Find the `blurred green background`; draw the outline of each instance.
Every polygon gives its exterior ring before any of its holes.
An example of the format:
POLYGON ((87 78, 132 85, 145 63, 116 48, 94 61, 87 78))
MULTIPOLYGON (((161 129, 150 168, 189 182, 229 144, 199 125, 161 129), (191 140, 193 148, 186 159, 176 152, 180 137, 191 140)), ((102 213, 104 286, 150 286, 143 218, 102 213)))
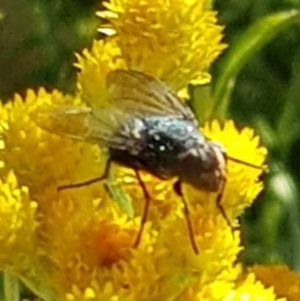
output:
MULTIPOLYGON (((285 26, 280 26, 272 32, 273 39, 258 51, 252 52, 246 62, 240 63, 238 70, 232 78, 236 82, 229 96, 229 104, 226 116, 235 119, 240 126, 248 125, 254 127, 261 136, 270 153, 268 161, 270 171, 263 176, 266 188, 252 207, 241 217, 244 229, 243 238, 246 248, 241 256, 245 264, 260 263, 285 263, 295 270, 300 271, 300 219, 299 215, 300 169, 300 20, 285 26)), ((5 102, 16 92, 24 95, 26 89, 44 86, 49 90, 56 88, 66 92, 74 92, 75 84, 74 52, 90 46, 93 38, 100 38, 96 31, 99 20, 95 17, 94 11, 101 7, 100 1, 92 0, 1 0, 0 5, 0 97, 5 102)), ((219 11, 220 23, 225 25, 225 40, 230 46, 235 44, 251 24, 270 14, 300 8, 300 0, 218 0, 213 3, 214 8, 219 11)), ((226 51, 213 67, 212 72, 214 76, 213 89, 218 86, 219 79, 226 65, 226 51)), ((202 94, 191 88, 193 98, 202 94)), ((253 34, 248 36, 249 41, 256 36, 253 34)), ((268 31, 263 38, 268 40, 268 31)))

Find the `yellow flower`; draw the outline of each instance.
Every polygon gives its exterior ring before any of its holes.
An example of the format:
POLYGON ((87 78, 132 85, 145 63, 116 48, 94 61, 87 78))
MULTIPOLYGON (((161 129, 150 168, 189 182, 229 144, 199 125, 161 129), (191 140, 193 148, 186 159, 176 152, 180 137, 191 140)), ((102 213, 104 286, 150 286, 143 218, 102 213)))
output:
POLYGON ((282 297, 286 297, 287 301, 295 301, 300 300, 300 279, 299 275, 295 272, 290 270, 285 266, 280 265, 268 266, 256 265, 250 268, 250 272, 254 273, 257 279, 262 282, 266 286, 273 286, 275 291, 278 296, 282 297))
POLYGON ((275 293, 273 288, 271 287, 266 288, 262 283, 256 280, 254 274, 250 273, 235 289, 229 291, 226 295, 222 300, 225 301, 241 301, 239 300, 256 301, 258 300, 263 301, 286 301, 286 298, 281 298, 277 297, 275 293))
MULTIPOLYGON (((233 233, 216 207, 215 194, 200 193, 185 186, 184 190, 189 206, 192 232, 188 231, 182 201, 173 191, 173 180, 164 182, 146 173, 142 173, 142 177, 151 196, 150 210, 140 243, 136 249, 132 247, 139 231, 145 199, 141 189, 132 172, 115 165, 111 181, 115 183, 111 190, 121 189, 124 195, 131 198, 132 218, 118 204, 119 200, 108 194, 103 184, 99 183, 77 189, 58 192, 55 188, 62 184, 85 180, 99 175, 104 164, 96 154, 100 152, 98 147, 56 136, 54 132, 58 129, 55 123, 52 130, 53 134, 41 130, 27 115, 41 105, 82 105, 77 97, 64 96, 57 92, 50 94, 41 89, 37 94, 29 92, 24 103, 17 95, 14 104, 2 106, 3 118, 1 129, 1 137, 4 145, 0 155, 3 163, 2 177, 9 173, 8 170, 15 169, 18 181, 29 188, 30 197, 34 197, 39 209, 39 214, 33 217, 38 226, 31 230, 36 238, 33 246, 39 249, 38 257, 28 260, 27 266, 22 268, 19 276, 35 291, 42 296, 49 291, 58 300, 74 300, 119 298, 123 300, 166 300, 189 294, 191 301, 197 295, 208 294, 207 286, 214 287, 213 282, 229 289, 240 272, 234 265, 241 248, 239 232, 233 233), (196 255, 190 243, 193 238, 200 253, 196 255)), ((262 164, 264 152, 254 143, 246 130, 240 132, 236 130, 232 122, 228 122, 223 128, 214 124, 211 138, 223 137, 222 141, 224 145, 233 142, 237 145, 248 142, 247 151, 251 158, 261 158, 255 163, 262 164)), ((227 210, 228 203, 236 209, 239 205, 240 196, 237 191, 244 185, 252 191, 256 191, 257 179, 260 170, 253 173, 251 168, 241 166, 237 168, 247 168, 244 172, 247 181, 241 186, 228 185, 226 197, 232 202, 224 202, 223 206, 227 210)), ((228 183, 241 181, 235 179, 236 174, 229 169, 227 179, 228 183)), ((26 256, 26 249, 19 248, 19 254, 26 256)), ((19 236, 15 239, 23 242, 23 237, 19 236)), ((253 199, 256 195, 252 193, 247 196, 253 199)), ((228 148, 228 155, 235 155, 228 148)), ((207 129, 204 134, 210 135, 207 129)), ((8 244, 5 240, 2 245, 8 244)))
POLYGON ((70 179, 70 174, 73 174, 73 180, 76 181, 76 174, 72 173, 78 168, 81 169, 81 177, 90 176, 94 172, 95 175, 100 172, 95 165, 86 173, 81 159, 94 162, 99 155, 98 147, 77 143, 68 139, 64 139, 44 131, 38 127, 31 117, 31 112, 40 106, 52 104, 53 105, 75 105, 80 104, 80 99, 69 96, 65 96, 61 93, 57 91, 48 94, 44 89, 40 89, 37 93, 29 90, 24 101, 20 96, 16 95, 12 102, 0 107, 0 113, 1 117, 0 126, 0 142, 3 147, 0 148, 0 160, 2 163, 0 169, 0 178, 5 179, 10 170, 14 170, 18 181, 19 185, 29 187, 32 195, 46 189, 56 189, 56 185, 61 185, 70 179))
MULTIPOLYGON (((154 76, 165 82, 174 90, 178 91, 186 87, 188 83, 202 83, 210 81, 210 75, 208 71, 212 63, 226 46, 221 43, 223 28, 217 24, 216 12, 207 10, 207 0, 188 0, 170 1, 164 0, 146 1, 142 0, 120 1, 103 2, 107 9, 97 14, 109 21, 109 25, 116 33, 115 39, 127 64, 128 68, 138 70, 154 76)), ((107 26, 103 29, 107 30, 107 26)))
POLYGON ((34 251, 35 230, 38 224, 35 219, 36 218, 37 202, 31 201, 27 188, 19 186, 13 172, 9 172, 7 178, 3 181, 0 180, 0 189, 1 193, 0 198, 0 210, 1 214, 0 223, 0 243, 1 247, 0 260, 0 268, 9 268, 16 273, 28 266, 30 261, 29 257, 34 251), (29 256, 25 258, 24 253, 29 256))
MULTIPOLYGON (((188 186, 184 186, 184 193, 189 209, 189 215, 185 214, 182 199, 177 196, 173 189, 174 180, 163 182, 148 173, 140 173, 151 198, 150 210, 138 248, 133 247, 140 228, 145 200, 144 194, 132 171, 114 165, 110 181, 104 185, 100 183, 72 190, 56 191, 59 185, 83 181, 98 176, 102 171, 105 164, 101 159, 99 147, 57 136, 62 134, 60 127, 56 122, 47 124, 47 114, 39 120, 39 114, 33 114, 47 105, 54 108, 60 105, 85 106, 78 97, 65 96, 58 92, 48 93, 41 89, 37 94, 29 91, 25 101, 16 96, 13 104, 9 103, 1 108, 4 117, 1 123, 1 137, 3 146, 0 154, 2 163, 1 175, 4 180, 10 169, 15 169, 19 185, 26 185, 39 208, 39 214, 33 217, 38 226, 31 231, 36 238, 33 246, 39 249, 38 256, 28 260, 27 266, 22 268, 18 275, 39 295, 56 295, 58 300, 66 298, 76 300, 110 298, 150 300, 167 300, 175 296, 183 296, 188 295, 191 300, 197 295, 213 295, 209 288, 216 287, 216 283, 229 289, 240 272, 234 265, 241 249, 239 231, 232 233, 232 229, 226 222, 216 204, 217 194, 196 191, 188 186), (128 200, 131 208, 131 216, 121 207, 120 194, 116 193, 119 188, 128 200), (48 132, 42 131, 29 116, 38 117, 38 124, 45 122, 48 132), (191 228, 186 226, 189 219, 191 223, 191 228), (110 186, 110 194, 104 188, 110 186), (200 251, 195 255, 195 248, 200 251)), ((261 186, 258 182, 258 177, 262 170, 228 161, 227 184, 224 192, 222 205, 229 218, 233 219, 240 210, 253 201, 261 186)), ((211 139, 220 141, 227 149, 228 156, 243 160, 254 160, 257 165, 262 165, 266 153, 265 149, 258 146, 258 141, 250 130, 238 131, 232 122, 228 121, 223 128, 215 121, 203 128, 204 133, 211 139), (241 152, 245 145, 248 153, 241 152)), ((80 130, 77 123, 64 123, 64 119, 59 119, 67 131, 80 130)), ((17 253, 26 256, 26 249, 20 248, 17 253)), ((18 263, 15 269, 20 270, 18 263)), ((2 245, 9 244, 5 240, 2 245)), ((217 300, 223 298, 219 294, 217 300)), ((15 239, 23 240, 20 236, 15 239)))
POLYGON ((124 60, 122 59, 121 52, 114 40, 110 40, 106 41, 94 41, 90 50, 85 49, 82 54, 76 54, 78 62, 74 65, 81 71, 78 74, 78 86, 81 99, 82 97, 83 102, 92 107, 104 107, 107 105, 106 88, 106 77, 109 72, 116 69, 127 69, 124 60))

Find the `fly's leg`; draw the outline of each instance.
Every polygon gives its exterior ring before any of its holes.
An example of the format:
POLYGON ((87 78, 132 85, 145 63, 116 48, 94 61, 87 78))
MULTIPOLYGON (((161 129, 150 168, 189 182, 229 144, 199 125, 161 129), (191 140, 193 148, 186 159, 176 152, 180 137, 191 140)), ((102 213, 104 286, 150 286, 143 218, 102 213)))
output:
POLYGON ((222 183, 221 188, 218 194, 216 199, 216 203, 217 207, 221 214, 224 219, 229 227, 231 228, 232 236, 236 230, 240 229, 240 227, 237 227, 233 226, 226 213, 223 206, 222 205, 222 200, 224 193, 226 183, 226 179, 225 176, 222 180, 222 183))
POLYGON ((184 208, 184 215, 186 220, 189 237, 192 247, 195 253, 195 254, 199 254, 199 251, 195 240, 193 228, 192 223, 190 218, 190 214, 187 202, 186 201, 182 192, 181 186, 181 182, 179 181, 177 181, 174 185, 174 189, 177 194, 181 197, 184 208))
POLYGON ((141 221, 140 228, 137 235, 136 239, 133 246, 135 248, 137 248, 140 242, 143 232, 145 223, 146 223, 148 215, 150 203, 150 196, 142 179, 137 169, 135 169, 136 176, 140 186, 141 186, 145 199, 145 204, 142 215, 141 221))
POLYGON ((100 181, 104 180, 108 178, 108 176, 112 161, 111 159, 108 159, 106 163, 105 169, 102 175, 100 176, 87 181, 82 182, 73 184, 63 185, 58 187, 57 190, 60 191, 68 189, 77 188, 90 185, 100 181))

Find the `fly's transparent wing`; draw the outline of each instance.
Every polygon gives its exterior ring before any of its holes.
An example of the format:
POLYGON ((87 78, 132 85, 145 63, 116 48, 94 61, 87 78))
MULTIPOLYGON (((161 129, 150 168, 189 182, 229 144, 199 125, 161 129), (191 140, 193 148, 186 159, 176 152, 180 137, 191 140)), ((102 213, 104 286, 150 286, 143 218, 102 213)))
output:
POLYGON ((143 73, 135 71, 115 70, 108 74, 107 81, 108 94, 110 94, 111 106, 105 109, 93 109, 85 107, 67 106, 53 106, 47 105, 41 106, 32 112, 32 118, 41 128, 57 135, 110 147, 118 149, 124 149, 128 143, 128 139, 132 138, 118 130, 130 119, 135 118, 142 118, 148 116, 165 116, 184 119, 197 123, 192 112, 177 97, 169 88, 159 81, 152 77, 143 73))
POLYGON ((110 72, 107 77, 107 87, 111 102, 115 106, 126 112, 136 116, 163 115, 173 116, 178 118, 182 118, 193 122, 197 125, 197 122, 191 110, 185 105, 181 101, 171 90, 171 89, 164 84, 153 77, 140 72, 131 70, 120 70, 122 69, 110 72))
POLYGON ((31 115, 32 118, 38 126, 47 131, 61 136, 97 144, 104 146, 121 146, 125 144, 121 136, 114 135, 119 127, 120 127, 126 118, 129 118, 121 111, 113 108, 94 110, 85 107, 65 106, 59 106, 55 107, 47 105, 36 108, 31 115))

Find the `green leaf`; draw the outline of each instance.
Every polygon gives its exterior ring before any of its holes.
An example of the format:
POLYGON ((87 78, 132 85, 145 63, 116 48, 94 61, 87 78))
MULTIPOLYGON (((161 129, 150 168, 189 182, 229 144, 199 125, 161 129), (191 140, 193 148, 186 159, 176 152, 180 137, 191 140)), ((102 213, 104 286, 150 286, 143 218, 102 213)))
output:
POLYGON ((299 115, 300 109, 299 97, 300 93, 300 80, 299 76, 300 70, 300 48, 293 59, 293 70, 291 79, 289 81, 289 85, 287 90, 285 94, 285 99, 284 104, 280 113, 281 113, 277 121, 277 129, 276 127, 277 139, 280 144, 280 149, 285 157, 289 155, 290 149, 292 145, 295 140, 299 139, 300 133, 299 115))
POLYGON ((19 301, 20 299, 19 285, 19 281, 16 276, 13 275, 7 271, 5 271, 3 281, 4 279, 4 301, 19 301))
POLYGON ((105 188, 110 195, 112 199, 116 201, 120 207, 130 218, 134 218, 134 212, 131 201, 130 197, 128 196, 116 182, 115 180, 109 179, 105 181, 105 188))
POLYGON ((226 116, 231 94, 235 84, 235 80, 239 72, 242 68, 249 60, 253 54, 254 54, 270 41, 279 33, 285 30, 285 29, 299 21, 300 11, 296 10, 287 11, 273 14, 262 18, 252 24, 229 48, 228 52, 226 53, 221 66, 221 70, 214 84, 212 98, 214 101, 214 105, 210 115, 211 118, 215 118, 224 119, 226 116))
POLYGON ((264 207, 260 213, 261 227, 263 230, 264 247, 269 249, 277 244, 276 250, 281 253, 281 258, 286 257, 285 260, 294 269, 298 271, 300 270, 300 259, 297 253, 300 247, 300 222, 298 202, 299 196, 296 186, 297 182, 279 161, 271 167, 273 171, 269 184, 269 201, 265 203, 264 207), (282 247, 284 245, 288 246, 290 251, 285 254, 286 249, 282 247))
POLYGON ((189 94, 191 98, 190 105, 193 111, 196 116, 197 120, 203 122, 209 119, 210 119, 210 111, 211 113, 213 103, 211 97, 211 86, 209 85, 190 85, 189 88, 189 94))

